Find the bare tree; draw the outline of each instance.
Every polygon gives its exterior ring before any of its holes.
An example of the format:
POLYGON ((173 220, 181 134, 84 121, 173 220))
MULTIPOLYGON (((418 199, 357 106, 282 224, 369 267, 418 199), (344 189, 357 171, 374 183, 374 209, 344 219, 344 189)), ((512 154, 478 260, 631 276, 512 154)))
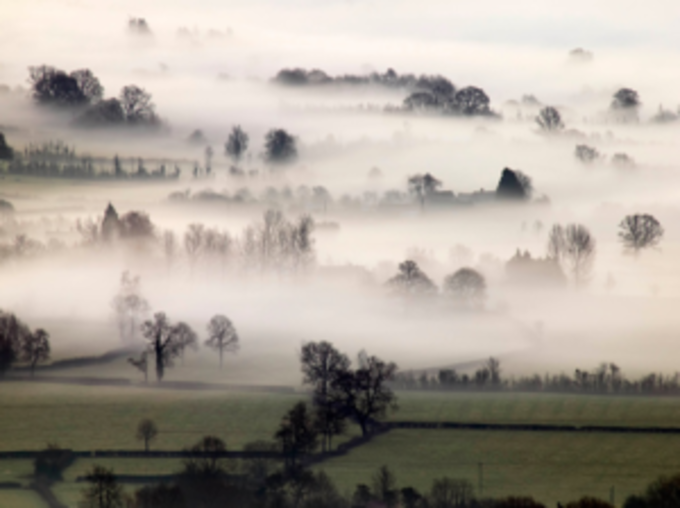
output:
POLYGON ((49 335, 44 329, 39 329, 25 336, 21 346, 21 360, 29 364, 31 371, 31 375, 34 375, 35 368, 38 363, 47 361, 50 357, 50 352, 49 335))
POLYGON ((641 250, 652 247, 656 247, 663 237, 664 233, 664 229, 656 218, 648 214, 635 214, 626 216, 619 225, 620 230, 618 235, 624 247, 624 252, 631 253, 637 258, 641 250))
POLYGON ((203 250, 204 244, 204 234, 205 228, 202 224, 194 223, 189 225, 187 230, 184 235, 184 246, 189 259, 193 271, 196 262, 203 250))
POLYGON ((140 276, 133 276, 127 271, 122 273, 120 288, 118 294, 113 298, 112 305, 118 322, 120 338, 125 343, 133 343, 137 337, 137 332, 140 323, 150 308, 146 299, 141 295, 140 280, 140 276))
POLYGON ((149 351, 154 355, 156 370, 157 381, 162 381, 166 367, 172 367, 174 359, 181 355, 187 346, 196 343, 196 334, 184 322, 173 326, 169 321, 164 313, 160 312, 155 314, 153 320, 146 320, 142 326, 142 332, 144 337, 148 342, 149 351))
POLYGON ((590 232, 585 226, 578 224, 569 224, 565 227, 554 225, 550 233, 548 245, 548 257, 561 264, 570 275, 576 287, 583 287, 589 282, 591 275, 596 253, 596 241, 590 232))
POLYGON ((78 506, 82 508, 123 508, 125 495, 123 490, 116 480, 113 469, 109 469, 95 464, 88 472, 85 478, 89 485, 82 493, 82 499, 78 506))
POLYGON ((155 107, 152 101, 151 94, 147 92, 143 89, 135 85, 130 85, 124 87, 121 91, 119 99, 127 122, 131 124, 135 124, 154 123, 156 120, 155 107))
POLYGON ((275 435, 276 440, 280 443, 283 451, 286 456, 286 460, 288 467, 294 467, 298 462, 300 456, 313 451, 317 446, 317 432, 311 415, 305 402, 298 402, 283 418, 279 428, 275 435))
POLYGON ((459 302, 465 305, 477 306, 482 306, 486 298, 486 281, 482 274, 471 268, 462 268, 445 278, 443 287, 444 293, 452 297, 459 302))
POLYGON ((158 433, 158 429, 155 423, 150 419, 147 418, 140 421, 137 428, 136 437, 139 440, 144 442, 145 450, 147 453, 149 450, 149 446, 151 441, 155 439, 158 433))
POLYGON ((564 127, 559 111, 555 108, 551 106, 547 106, 541 110, 536 118, 536 122, 545 133, 556 133, 565 128, 564 127))
POLYGON ((223 366, 223 356, 224 352, 236 352, 239 348, 239 337, 233 323, 225 315, 214 315, 211 319, 207 326, 208 332, 208 338, 204 344, 218 351, 220 360, 220 370, 223 366))

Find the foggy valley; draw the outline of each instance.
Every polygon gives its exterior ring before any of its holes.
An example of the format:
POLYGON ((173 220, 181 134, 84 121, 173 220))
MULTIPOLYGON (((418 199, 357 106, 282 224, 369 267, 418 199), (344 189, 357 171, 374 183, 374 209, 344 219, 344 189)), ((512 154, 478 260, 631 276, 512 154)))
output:
MULTIPOLYGON (((481 463, 505 464, 506 444, 488 445, 509 426, 563 425, 548 432, 620 432, 632 426, 674 433, 680 382, 677 366, 680 289, 680 164, 680 96, 677 90, 677 4, 663 0, 622 9, 605 0, 552 6, 533 0, 510 3, 487 0, 466 6, 440 0, 243 2, 5 1, 0 21, 0 276, 0 506, 176 506, 406 507, 619 506, 668 506, 643 489, 657 477, 680 469, 663 451, 673 447, 656 433, 649 463, 627 456, 611 460, 639 464, 624 475, 595 462, 590 473, 554 489, 538 470, 557 453, 549 446, 587 438, 563 434, 552 444, 523 441, 522 450, 541 449, 536 463, 520 458, 516 493, 507 473, 491 473, 485 490, 481 463), (158 449, 179 456, 143 455, 144 471, 112 452, 97 470, 89 450, 133 450, 134 427, 142 416, 137 437, 147 448, 160 429, 158 449), (48 442, 50 453, 75 453, 55 477, 27 476, 48 442), (439 456, 430 428, 469 444, 452 464, 439 456), (110 487, 119 500, 106 505, 93 494, 115 471, 124 490, 110 487), (43 404, 46 409, 33 439, 16 425, 43 404), (288 428, 306 419, 315 410, 314 437, 307 442, 288 428), (408 451, 409 431, 424 439, 421 452, 408 451), (565 504, 584 495, 610 500, 601 504, 565 504), (66 434, 71 405, 84 413, 66 434), (514 495, 534 496, 537 504, 511 504, 514 495), (207 457, 230 462, 224 469, 200 462, 207 457), (319 492, 335 481, 333 502, 319 492), (211 483, 196 470, 215 468, 211 483), (455 502, 437 497, 443 490, 461 498, 455 502), (219 426, 221 416, 243 419, 219 426)), ((631 441, 611 441, 608 449, 643 450, 631 441)))

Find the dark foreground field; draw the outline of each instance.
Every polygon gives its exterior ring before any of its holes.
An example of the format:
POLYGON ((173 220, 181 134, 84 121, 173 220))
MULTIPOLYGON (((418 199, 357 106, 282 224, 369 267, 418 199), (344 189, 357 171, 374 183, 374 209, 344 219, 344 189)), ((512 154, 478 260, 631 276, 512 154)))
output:
MULTIPOLYGON (((549 503, 564 501, 587 494, 609 499, 612 486, 618 504, 629 494, 639 491, 659 475, 680 471, 680 462, 676 450, 680 448, 680 434, 639 434, 456 430, 399 430, 380 436, 343 457, 326 461, 315 467, 326 470, 343 490, 350 491, 357 483, 367 482, 378 467, 386 463, 395 473, 400 486, 410 485, 425 490, 434 478, 445 476, 470 479, 478 490, 481 462, 483 495, 527 494, 549 503)), ((141 444, 135 440, 135 428, 140 418, 153 417, 162 432, 151 448, 159 450, 178 450, 190 445, 208 433, 223 438, 230 450, 238 450, 249 441, 271 438, 283 413, 306 394, 217 391, 161 390, 150 388, 89 387, 36 383, 11 382, 0 384, 0 451, 42 449, 49 441, 74 450, 114 449, 141 449, 141 444)), ((399 393, 400 410, 391 417, 395 420, 631 426, 680 427, 680 401, 673 398, 584 396, 529 394, 399 393)), ((76 506, 82 484, 74 482, 95 462, 114 468, 117 474, 169 475, 179 469, 180 459, 79 459, 66 471, 65 480, 52 488, 64 505, 76 506)), ((0 482, 16 481, 28 485, 31 468, 30 460, 0 460, 0 482)), ((0 506, 44 506, 33 492, 0 489, 0 506)), ((359 434, 357 428, 352 427, 348 436, 359 434)))

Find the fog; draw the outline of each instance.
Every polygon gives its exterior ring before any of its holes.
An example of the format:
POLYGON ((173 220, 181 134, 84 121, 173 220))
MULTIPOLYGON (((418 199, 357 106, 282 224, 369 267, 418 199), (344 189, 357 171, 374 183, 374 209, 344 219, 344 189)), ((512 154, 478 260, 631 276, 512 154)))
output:
MULTIPOLYGON (((59 140, 94 158, 119 156, 132 168, 138 158, 181 161, 181 177, 162 181, 55 179, 0 173, 0 195, 17 209, 1 228, 0 243, 10 244, 19 233, 44 242, 57 237, 67 247, 57 252, 0 262, 0 307, 51 333, 53 359, 100 354, 121 346, 111 304, 124 270, 139 276, 152 312, 163 311, 174 321, 187 321, 204 341, 206 322, 216 313, 228 315, 239 331, 241 347, 219 372, 216 354, 203 347, 168 372, 168 378, 247 384, 300 384, 297 352, 304 341, 328 340, 353 357, 362 349, 397 363, 402 370, 434 369, 497 356, 506 374, 561 372, 615 361, 627 372, 674 371, 680 290, 680 235, 678 123, 653 123, 660 105, 674 112, 679 104, 678 34, 673 23, 680 11, 676 2, 656 0, 654 6, 578 1, 556 6, 533 0, 511 3, 487 0, 468 5, 452 2, 271 0, 178 2, 0 0, 0 81, 13 91, 0 94, 0 130, 18 153, 28 144, 59 140), (189 190, 189 197, 207 189, 232 195, 244 187, 257 198, 269 188, 300 187, 325 186, 337 205, 284 208, 288 220, 309 212, 318 223, 337 223, 339 229, 315 229, 315 266, 301 278, 245 273, 233 265, 224 273, 201 261, 194 270, 183 252, 182 237, 188 225, 199 222, 239 236, 269 208, 264 203, 232 204, 169 201, 170 194, 189 190), (72 113, 37 107, 28 90, 28 67, 44 64, 70 71, 88 67, 101 81, 106 99, 133 82, 150 92, 164 127, 156 132, 75 128, 72 113), (284 87, 270 81, 281 68, 321 69, 331 76, 387 71, 447 76, 457 88, 474 85, 485 90, 500 118, 469 118, 385 112, 386 106, 400 107, 409 91, 375 86, 284 87), (584 224, 598 242, 591 280, 585 288, 540 289, 509 284, 505 264, 519 249, 544 258, 550 226, 557 223, 584 224), (430 172, 455 194, 495 190, 504 167, 520 170, 532 178, 535 198, 547 195, 550 204, 479 203, 469 207, 342 208, 339 198, 397 190, 406 194, 408 176, 430 172), (443 302, 415 303, 392 296, 384 283, 411 257, 437 285, 462 266, 474 266, 486 276, 488 297, 483 311, 461 312, 443 302), (158 234, 171 229, 179 238, 180 257, 169 265, 158 243, 83 246, 75 221, 101 218, 109 201, 120 214, 134 210, 147 212, 158 234), (616 228, 625 214, 653 214, 666 229, 660 248, 624 257, 616 228), (283 169, 271 169, 262 156, 266 132, 281 127, 297 138, 299 159, 283 169), (241 125, 250 136, 249 156, 242 165, 258 176, 233 177, 223 147, 233 125, 241 125), (539 109, 513 103, 528 94, 560 110, 566 127, 582 134, 543 135, 534 119, 539 109), (640 93, 639 122, 621 124, 606 116, 614 93, 624 86, 640 93), (600 162, 585 166, 573 156, 576 144, 594 145, 603 156, 600 162), (192 164, 202 165, 207 144, 215 151, 211 177, 192 178, 192 164), (146 18, 153 35, 141 36, 127 32, 131 16, 146 18), (592 62, 570 62, 569 52, 578 46, 593 52, 592 62), (634 158, 634 169, 622 169, 609 161, 618 152, 634 158), (451 250, 459 244, 471 249, 464 264, 452 258, 451 250), (186 139, 199 128, 208 141, 191 145, 186 139), (376 166, 382 176, 368 177, 376 166)), ((105 367, 79 369, 83 375, 138 377, 123 360, 105 367)))

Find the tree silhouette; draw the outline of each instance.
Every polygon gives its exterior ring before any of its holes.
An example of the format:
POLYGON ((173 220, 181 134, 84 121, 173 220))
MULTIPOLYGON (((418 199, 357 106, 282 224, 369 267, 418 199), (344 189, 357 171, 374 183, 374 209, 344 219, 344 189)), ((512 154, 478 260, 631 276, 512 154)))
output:
POLYGON ((266 134, 265 145, 265 157, 268 162, 278 164, 288 163, 294 161, 297 157, 296 139, 283 129, 273 129, 266 134))
POLYGON ((127 122, 131 124, 148 124, 156 122, 155 106, 152 102, 151 94, 147 92, 143 89, 135 85, 129 85, 122 88, 119 99, 127 122))
POLYGON ((444 281, 443 288, 444 293, 464 305, 479 306, 483 305, 486 298, 486 282, 484 276, 472 268, 461 268, 453 274, 446 277, 444 281))
POLYGON ((397 410, 396 397, 388 384, 395 379, 397 368, 395 363, 387 363, 374 356, 367 356, 356 371, 347 370, 339 375, 335 383, 338 399, 344 406, 351 417, 355 419, 360 426, 363 435, 367 435, 374 425, 377 419, 386 416, 388 410, 397 410))
POLYGON ((79 506, 83 508, 124 508, 124 493, 122 488, 117 482, 113 470, 97 465, 93 465, 84 479, 91 485, 82 492, 82 499, 79 506))
POLYGON ((223 352, 236 352, 239 347, 239 337, 233 324, 225 315, 214 315, 211 319, 207 326, 208 332, 208 338, 204 344, 219 352, 220 364, 220 370, 223 365, 223 352))
POLYGON ((442 182, 427 172, 424 176, 420 174, 412 176, 408 178, 408 185, 409 191, 417 197, 421 204, 421 208, 424 207, 425 201, 427 197, 435 193, 442 184, 442 182))
MULTIPOLYGON (((91 101, 80 87, 78 80, 72 75, 70 75, 63 71, 50 66, 42 65, 43 66, 29 67, 29 80, 33 93, 34 100, 40 104, 62 107, 74 107, 86 105, 91 101)), ((77 71, 82 74, 85 71, 77 71)))
POLYGON ((399 264, 399 273, 395 276, 388 280, 387 285, 400 294, 405 295, 424 295, 436 293, 437 287, 425 273, 421 271, 417 264, 411 260, 407 260, 399 264))
POLYGON ((300 356, 302 372, 304 376, 303 382, 314 387, 313 401, 315 406, 315 417, 317 427, 322 436, 322 451, 330 450, 332 437, 343 432, 345 427, 345 408, 335 400, 335 385, 340 376, 348 371, 350 362, 346 355, 342 354, 329 343, 322 340, 322 342, 311 342, 303 345, 300 356))
POLYGON ((153 320, 146 320, 142 326, 142 333, 144 337, 148 342, 150 351, 154 356, 157 380, 158 382, 162 381, 166 367, 172 367, 174 359, 180 356, 186 347, 196 345, 196 336, 189 326, 184 323, 180 323, 176 325, 171 325, 165 313, 160 312, 155 314, 153 320))
POLYGON ((47 361, 50 357, 50 352, 49 335, 44 329, 39 329, 25 336, 21 346, 21 360, 29 364, 31 371, 31 375, 34 375, 35 368, 38 363, 47 361))
POLYGON ((637 257, 641 250, 652 247, 656 247, 663 237, 664 233, 664 229, 656 218, 648 214, 636 214, 626 216, 619 225, 620 230, 618 235, 624 247, 624 252, 631 253, 637 257))
POLYGON ((238 164, 248 148, 249 142, 249 135, 238 125, 233 127, 225 144, 225 151, 227 156, 231 158, 234 164, 238 164))
POLYGON ((535 120, 543 131, 549 133, 555 133, 565 128, 560 114, 557 109, 551 106, 547 106, 541 110, 535 120))
POLYGON ((0 132, 0 161, 5 160, 12 160, 14 155, 13 149, 8 145, 4 134, 0 132))
POLYGON ((596 241, 590 232, 585 226, 578 224, 568 224, 565 228, 556 223, 550 232, 548 246, 548 257, 564 266, 567 272, 571 274, 572 279, 577 287, 585 286, 590 280, 596 253, 596 241))
POLYGON ((589 164, 594 162, 598 160, 601 156, 597 149, 583 144, 576 146, 574 154, 576 158, 580 161, 585 164, 589 164))
POLYGON ((128 344, 135 342, 139 326, 142 320, 150 308, 148 303, 141 293, 141 281, 139 276, 132 276, 128 271, 124 271, 121 276, 119 293, 113 299, 111 304, 114 310, 118 324, 121 341, 128 344))
POLYGON ((299 402, 285 415, 275 435, 276 440, 280 443, 281 448, 286 456, 287 464, 289 468, 295 467, 298 463, 300 456, 312 452, 317 446, 317 431, 312 417, 305 402, 299 402))
POLYGON ((508 200, 527 200, 531 198, 533 187, 531 178, 518 170, 513 170, 504 168, 496 192, 497 198, 508 200))
POLYGON ((461 89, 456 92, 453 98, 453 104, 454 110, 460 114, 467 116, 485 116, 491 113, 489 106, 490 100, 486 93, 480 88, 470 86, 461 89))
POLYGON ((0 377, 2 377, 12 365, 20 357, 22 345, 24 341, 30 334, 30 329, 13 314, 4 312, 0 310, 0 377))
POLYGON ((155 439, 158 433, 158 429, 156 425, 152 420, 147 418, 140 421, 137 428, 136 438, 139 440, 144 442, 145 450, 147 453, 149 450, 149 446, 151 441, 155 439))

